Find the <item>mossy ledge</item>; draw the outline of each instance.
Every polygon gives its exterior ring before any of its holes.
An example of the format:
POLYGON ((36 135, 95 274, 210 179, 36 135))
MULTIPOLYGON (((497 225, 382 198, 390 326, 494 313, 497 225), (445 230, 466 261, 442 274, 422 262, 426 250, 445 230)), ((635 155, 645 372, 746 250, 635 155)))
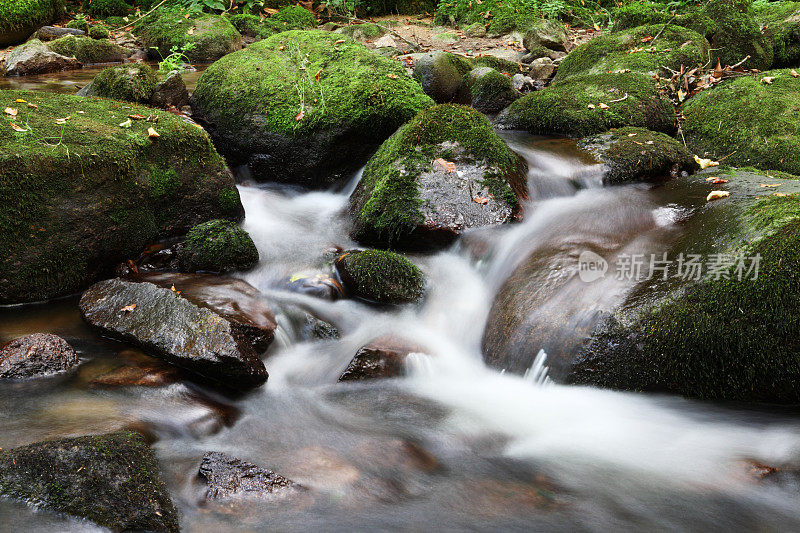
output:
POLYGON ((0 131, 0 197, 10 199, 0 204, 0 303, 7 304, 40 300, 76 292, 109 270, 115 263, 140 252, 147 245, 161 238, 183 235, 191 227, 206 220, 219 218, 241 220, 243 212, 231 175, 204 131, 169 113, 162 113, 157 124, 127 118, 131 115, 152 115, 150 108, 124 102, 40 92, 4 90, 0 92, 0 104, 18 109, 16 124, 23 132, 12 130, 7 117, 0 131), (161 137, 151 140, 146 129, 154 126, 161 137), (30 108, 18 98, 38 107, 30 108), (119 126, 128 121, 130 128, 119 126), (66 119, 61 125, 55 119, 66 119))

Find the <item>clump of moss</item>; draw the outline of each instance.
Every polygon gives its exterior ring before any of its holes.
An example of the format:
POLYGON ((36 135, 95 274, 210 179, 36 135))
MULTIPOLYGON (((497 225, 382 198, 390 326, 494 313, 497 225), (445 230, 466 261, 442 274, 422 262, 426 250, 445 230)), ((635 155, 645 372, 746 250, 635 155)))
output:
POLYGON ((22 42, 38 28, 51 23, 56 15, 62 8, 61 0, 4 0, 2 7, 2 17, 0 17, 0 46, 5 46, 22 42))
POLYGON ((226 214, 235 215, 241 208, 241 200, 237 187, 226 187, 221 190, 218 196, 218 202, 222 212, 226 214))
POLYGON ((526 130, 534 134, 549 135, 564 135, 580 137, 601 133, 612 128, 635 126, 671 134, 675 132, 677 127, 674 110, 670 101, 659 93, 654 80, 644 75, 635 73, 574 76, 536 92, 530 93, 515 101, 498 119, 502 125, 526 130), (609 109, 602 109, 601 103, 607 105, 609 109))
POLYGON ((336 260, 336 267, 346 291, 354 296, 379 303, 391 304, 412 303, 418 301, 423 295, 426 283, 424 275, 416 265, 403 256, 393 252, 377 250, 365 250, 346 253, 336 260))
POLYGON ((91 64, 121 62, 123 61, 127 53, 126 49, 118 45, 107 40, 99 40, 84 36, 67 35, 48 43, 48 47, 55 52, 70 57, 74 57, 84 64, 91 64))
POLYGON ((791 76, 789 70, 775 70, 735 79, 703 92, 688 100, 682 108, 686 119, 683 129, 688 146, 698 154, 718 159, 724 157, 727 164, 785 171, 795 175, 800 174, 800 124, 797 120, 797 114, 800 109, 800 80, 791 76), (771 84, 760 83, 765 76, 774 78, 771 84))
POLYGON ((520 73, 522 69, 520 64, 509 60, 488 55, 485 55, 470 59, 472 67, 488 67, 494 69, 498 72, 512 76, 515 74, 520 73))
POLYGON ((98 24, 90 27, 88 34, 90 38, 97 39, 109 39, 110 33, 108 27, 102 24, 98 24))
POLYGON ((381 146, 365 167, 360 184, 350 199, 350 210, 354 225, 350 235, 361 242, 380 243, 388 247, 401 247, 409 249, 430 246, 419 235, 419 227, 424 221, 418 178, 438 158, 452 160, 456 149, 465 151, 465 158, 485 167, 486 185, 497 201, 505 203, 513 212, 518 206, 518 195, 523 193, 524 185, 519 182, 521 169, 519 157, 511 151, 497 135, 488 120, 477 111, 460 105, 446 104, 423 111, 403 126, 381 146))
POLYGON ((750 56, 744 67, 765 70, 772 66, 774 54, 772 45, 762 33, 760 26, 756 21, 753 14, 750 0, 710 0, 702 12, 714 23, 713 34, 710 38, 712 49, 712 60, 719 60, 723 66, 736 64, 742 61, 746 56, 750 56))
POLYGON ((133 29, 134 34, 141 38, 151 57, 158 59, 169 55, 173 47, 180 49, 186 45, 193 45, 186 53, 190 61, 201 62, 210 62, 239 49, 241 45, 241 35, 226 17, 208 14, 199 14, 191 13, 189 18, 185 18, 182 10, 170 7, 160 9, 136 23, 133 29))
POLYGON ((795 67, 800 66, 800 2, 781 1, 756 6, 756 19, 764 28, 764 32, 768 40, 773 44, 774 54, 773 68, 778 67, 795 67))
POLYGON ((651 25, 637 27, 629 31, 611 33, 595 38, 573 50, 560 64, 554 80, 560 81, 572 76, 582 74, 598 74, 630 70, 651 76, 656 74, 667 75, 668 71, 661 68, 665 66, 677 72, 683 66, 689 69, 708 61, 709 43, 703 36, 691 30, 678 26, 651 25), (661 33, 658 39, 652 43, 643 43, 643 39, 657 35, 661 33))
POLYGON ((277 32, 258 16, 250 14, 238 14, 231 17, 230 21, 237 31, 244 36, 260 39, 268 37, 277 32))
POLYGON ((609 168, 603 179, 606 183, 615 184, 637 181, 662 181, 679 175, 683 172, 692 172, 698 168, 692 154, 679 142, 665 134, 651 131, 641 128, 626 127, 588 138, 581 139, 579 146, 594 154, 609 168))
POLYGON ((278 32, 283 31, 308 29, 315 28, 318 24, 317 20, 311 12, 304 8, 299 6, 289 6, 281 9, 275 14, 268 19, 269 26, 278 32))
POLYGON ((441 25, 454 24, 466 27, 476 23, 489 24, 487 31, 491 34, 503 35, 515 31, 525 32, 535 23, 543 17, 565 20, 576 25, 592 24, 600 21, 599 11, 600 3, 593 1, 570 1, 554 3, 532 4, 523 0, 485 0, 479 3, 471 0, 441 0, 438 5, 435 16, 435 23, 441 25))
POLYGON ((95 95, 117 100, 141 103, 149 103, 153 95, 158 80, 155 71, 147 64, 133 64, 110 67, 101 71, 93 80, 92 89, 95 95))
POLYGON ((669 11, 661 4, 647 0, 624 3, 612 11, 611 17, 614 31, 620 31, 646 25, 665 24, 673 18, 669 11))
POLYGON ((82 30, 88 34, 89 30, 89 24, 85 17, 79 16, 69 22, 66 26, 68 28, 82 30))
POLYGON ((90 15, 95 18, 100 18, 108 16, 125 16, 133 9, 123 0, 92 0, 88 4, 87 10, 90 15))
POLYGON ((387 31, 376 24, 370 23, 363 24, 353 24, 345 26, 335 31, 338 33, 344 34, 349 36, 356 40, 373 40, 378 38, 385 34, 387 31))
POLYGON ((197 225, 191 229, 187 235, 185 245, 180 254, 180 261, 183 269, 191 271, 207 271, 223 273, 239 270, 249 270, 257 264, 259 259, 259 253, 249 234, 235 223, 225 220, 214 220, 197 225))
POLYGON ((150 189, 150 194, 153 199, 160 201, 173 199, 181 184, 180 178, 175 170, 171 168, 162 168, 156 167, 150 173, 149 179, 150 189))
POLYGON ((522 95, 514 89, 512 81, 509 77, 486 67, 473 70, 468 76, 468 87, 471 95, 472 107, 483 113, 496 113, 507 107, 522 95))

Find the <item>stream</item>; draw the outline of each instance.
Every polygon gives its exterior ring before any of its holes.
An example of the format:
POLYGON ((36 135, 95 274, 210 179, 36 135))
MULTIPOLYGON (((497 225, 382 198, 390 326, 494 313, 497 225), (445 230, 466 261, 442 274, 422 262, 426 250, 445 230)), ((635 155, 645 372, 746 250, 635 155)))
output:
MULTIPOLYGON (((645 185, 602 187, 602 169, 569 141, 504 131, 501 136, 528 162, 530 198, 523 223, 472 232, 444 252, 410 257, 428 275, 430 289, 420 307, 376 308, 354 300, 328 301, 283 289, 289 276, 324 272, 324 250, 358 246, 347 237, 346 201, 359 177, 333 191, 311 192, 242 180, 239 188, 246 213, 245 227, 260 250, 260 264, 240 276, 263 292, 275 311, 280 326, 265 362, 271 377, 265 386, 235 398, 187 381, 160 387, 95 387, 90 381, 123 360, 137 362, 150 359, 134 348, 98 337, 80 320, 76 296, 37 305, 0 308, 0 341, 35 332, 52 332, 65 338, 79 353, 83 363, 74 374, 0 386, 0 449, 52 438, 136 427, 151 436, 184 531, 520 530, 581 531, 636 530, 720 531, 734 529, 800 530, 800 493, 795 480, 760 479, 749 471, 752 463, 800 466, 800 425, 797 412, 748 406, 720 406, 673 397, 635 394, 559 385, 560 354, 579 342, 598 312, 618 305, 631 285, 610 277, 592 286, 577 282, 573 259, 584 249, 601 250, 604 257, 663 249, 680 231, 670 189, 645 185), (519 355, 528 371, 521 375, 499 372, 483 364, 482 341, 491 304, 503 283, 519 265, 534 255, 542 290, 533 320, 544 322, 541 352, 519 355), (203 488, 195 474, 205 452, 218 450, 273 470, 312 489, 293 500, 209 507, 200 504, 203 488), (407 378, 343 384, 336 380, 360 346, 385 333, 397 334, 427 348, 409 357, 407 378), (341 339, 303 341, 297 308, 337 326, 341 339)), ((0 529, 51 531, 97 531, 90 523, 36 511, 23 504, 0 499, 0 529)), ((72 75, 39 80, 38 89, 65 88, 84 79, 72 75)))

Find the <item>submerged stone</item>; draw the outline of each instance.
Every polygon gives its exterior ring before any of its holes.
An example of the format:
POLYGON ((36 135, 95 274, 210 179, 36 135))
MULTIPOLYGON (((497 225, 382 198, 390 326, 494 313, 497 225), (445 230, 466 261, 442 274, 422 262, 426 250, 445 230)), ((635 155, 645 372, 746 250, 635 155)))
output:
POLYGON ((306 490, 304 487, 272 471, 244 461, 221 452, 208 452, 204 456, 198 472, 198 477, 206 482, 208 487, 205 496, 205 501, 221 501, 241 499, 260 499, 286 497, 306 490))
POLYGON ((18 338, 0 346, 0 379, 23 379, 50 375, 64 372, 79 364, 79 358, 71 346, 62 338, 52 334, 36 333, 18 338))

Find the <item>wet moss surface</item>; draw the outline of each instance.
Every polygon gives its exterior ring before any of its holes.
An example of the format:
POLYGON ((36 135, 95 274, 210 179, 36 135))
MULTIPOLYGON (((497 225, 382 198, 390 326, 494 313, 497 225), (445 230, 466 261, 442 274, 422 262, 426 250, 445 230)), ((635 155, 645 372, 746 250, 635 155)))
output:
POLYGON ((148 64, 134 64, 107 68, 100 72, 92 82, 92 92, 98 96, 119 100, 145 104, 150 102, 154 92, 157 81, 157 76, 155 72, 148 64))
POLYGON ((392 252, 379 250, 366 250, 345 253, 336 261, 336 268, 347 291, 354 296, 379 303, 393 304, 412 303, 420 299, 424 292, 426 282, 424 275, 416 265, 401 255, 392 252))
POLYGON ((247 232, 234 223, 226 220, 213 220, 197 225, 188 232, 185 247, 181 253, 181 261, 184 268, 190 271, 209 271, 222 273, 237 270, 247 270, 252 268, 258 263, 259 255, 258 250, 247 232))

